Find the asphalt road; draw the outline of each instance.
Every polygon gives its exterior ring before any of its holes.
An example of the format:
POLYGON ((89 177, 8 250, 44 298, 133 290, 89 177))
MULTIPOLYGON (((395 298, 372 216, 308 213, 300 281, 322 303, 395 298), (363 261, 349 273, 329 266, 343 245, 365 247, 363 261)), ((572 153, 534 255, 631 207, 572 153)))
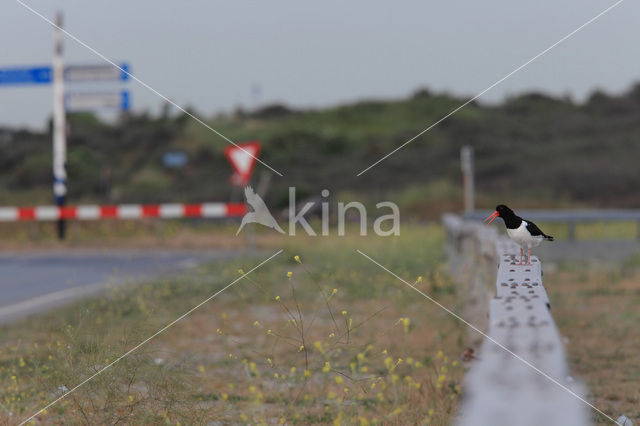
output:
POLYGON ((0 254, 0 323, 4 323, 65 304, 75 299, 98 294, 109 285, 120 285, 148 280, 155 277, 179 274, 204 262, 237 257, 238 253, 223 251, 146 251, 110 251, 0 254))

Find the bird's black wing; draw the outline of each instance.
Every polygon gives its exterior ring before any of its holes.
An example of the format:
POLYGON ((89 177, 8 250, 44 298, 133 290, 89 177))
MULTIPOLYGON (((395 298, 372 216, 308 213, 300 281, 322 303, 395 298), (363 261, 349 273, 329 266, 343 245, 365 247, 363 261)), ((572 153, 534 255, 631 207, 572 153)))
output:
POLYGON ((544 232, 539 229, 539 227, 532 222, 528 221, 525 222, 527 223, 526 228, 532 236, 542 236, 546 239, 553 241, 553 237, 548 235, 544 234, 544 232))

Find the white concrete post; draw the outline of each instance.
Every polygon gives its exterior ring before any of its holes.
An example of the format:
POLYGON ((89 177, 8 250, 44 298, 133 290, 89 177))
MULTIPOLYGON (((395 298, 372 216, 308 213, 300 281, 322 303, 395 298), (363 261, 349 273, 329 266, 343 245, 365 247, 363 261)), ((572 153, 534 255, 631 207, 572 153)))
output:
MULTIPOLYGON (((66 157, 66 124, 64 100, 64 76, 63 53, 62 12, 58 11, 55 18, 54 37, 53 80, 53 185, 54 200, 57 206, 61 207, 65 205, 67 190, 66 157)), ((63 219, 58 220, 58 235, 60 239, 64 239, 65 224, 63 219)))

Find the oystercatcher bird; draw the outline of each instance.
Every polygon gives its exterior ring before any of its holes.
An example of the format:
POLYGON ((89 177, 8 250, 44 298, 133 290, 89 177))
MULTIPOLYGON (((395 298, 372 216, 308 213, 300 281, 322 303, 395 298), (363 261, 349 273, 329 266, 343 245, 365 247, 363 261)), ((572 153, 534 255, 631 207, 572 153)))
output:
POLYGON ((496 211, 486 218, 484 222, 489 220, 488 225, 498 217, 502 218, 505 224, 509 237, 520 246, 521 257, 519 265, 523 265, 523 247, 527 247, 528 252, 526 265, 531 265, 530 256, 531 248, 539 246, 543 240, 552 241, 555 239, 551 236, 547 235, 543 232, 531 221, 525 220, 518 216, 506 205, 501 204, 496 207, 496 211))

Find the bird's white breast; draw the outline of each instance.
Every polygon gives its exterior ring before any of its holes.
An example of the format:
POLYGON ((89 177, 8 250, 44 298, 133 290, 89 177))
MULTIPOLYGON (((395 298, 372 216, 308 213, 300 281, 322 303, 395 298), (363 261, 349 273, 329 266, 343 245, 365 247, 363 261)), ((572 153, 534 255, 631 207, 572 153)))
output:
POLYGON ((532 236, 526 228, 527 222, 523 220, 521 224, 518 228, 514 229, 507 229, 507 233, 511 239, 519 245, 530 248, 532 247, 536 247, 540 244, 543 239, 543 236, 532 236))

